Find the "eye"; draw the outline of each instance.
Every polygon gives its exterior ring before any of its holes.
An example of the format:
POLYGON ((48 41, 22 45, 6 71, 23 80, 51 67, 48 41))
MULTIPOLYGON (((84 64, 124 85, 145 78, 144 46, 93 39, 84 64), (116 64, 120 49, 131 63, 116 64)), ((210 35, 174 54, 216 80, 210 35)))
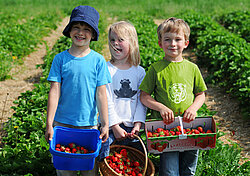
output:
POLYGON ((83 30, 87 31, 91 31, 91 29, 90 28, 86 28, 83 30))
POLYGON ((121 42, 125 40, 123 38, 119 38, 120 43, 121 42))

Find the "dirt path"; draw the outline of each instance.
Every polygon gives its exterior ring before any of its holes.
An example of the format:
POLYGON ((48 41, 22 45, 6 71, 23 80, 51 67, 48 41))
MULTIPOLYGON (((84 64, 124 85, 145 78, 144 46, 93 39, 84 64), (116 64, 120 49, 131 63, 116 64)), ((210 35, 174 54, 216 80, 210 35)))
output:
MULTIPOLYGON (((248 130, 250 126, 250 121, 244 121, 241 116, 239 110, 239 106, 237 101, 225 93, 225 91, 220 88, 210 85, 208 85, 208 90, 206 94, 206 104, 210 110, 217 111, 217 114, 213 116, 218 124, 218 129, 226 134, 219 139, 226 143, 230 145, 230 141, 238 143, 242 149, 242 156, 246 159, 241 161, 241 163, 245 162, 250 160, 249 152, 250 148, 249 134, 248 130)), ((32 90, 34 83, 38 83, 42 71, 36 68, 36 64, 43 64, 43 58, 46 54, 46 46, 42 43, 35 52, 31 53, 28 57, 24 58, 24 65, 23 65, 12 70, 11 73, 13 75, 13 79, 0 82, 0 120, 1 128, 4 122, 6 122, 13 112, 10 107, 14 105, 13 101, 17 99, 20 94, 28 90, 32 90)), ((64 27, 67 23, 69 19, 65 18, 60 24, 57 30, 53 31, 50 36, 44 38, 44 42, 45 40, 50 49, 52 48, 58 38, 62 35, 62 31, 64 27)), ((195 59, 194 53, 188 52, 184 55, 195 59)), ((107 48, 104 51, 105 58, 109 58, 109 52, 107 48)), ((205 76, 206 72, 205 69, 202 69, 202 72, 205 76)), ((157 24, 163 20, 157 20, 156 23, 157 24)), ((1 139, 1 131, 0 133, 0 141, 1 139)))
MULTIPOLYGON (((39 82, 42 71, 41 69, 37 69, 36 66, 38 64, 42 64, 43 62, 43 58, 46 54, 46 45, 43 43, 37 47, 37 50, 28 56, 24 58, 24 64, 15 68, 12 69, 10 73, 12 75, 13 79, 0 82, 0 125, 1 123, 0 129, 2 129, 3 123, 7 121, 9 117, 13 114, 13 110, 9 107, 14 106, 13 101, 17 99, 20 94, 29 90, 32 90, 34 87, 34 83, 38 83, 39 82)), ((62 36, 62 32, 69 20, 69 18, 68 17, 63 19, 56 30, 51 32, 51 34, 43 39, 47 44, 50 49, 51 49, 59 37, 62 36)), ((1 138, 1 133, 0 136, 1 138)))

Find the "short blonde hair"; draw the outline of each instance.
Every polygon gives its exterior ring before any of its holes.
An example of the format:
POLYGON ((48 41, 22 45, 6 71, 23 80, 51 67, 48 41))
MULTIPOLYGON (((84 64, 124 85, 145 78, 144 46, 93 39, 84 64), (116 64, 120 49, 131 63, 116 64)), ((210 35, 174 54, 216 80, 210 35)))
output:
MULTIPOLYGON (((109 49, 113 48, 112 47, 112 45, 110 41, 110 36, 111 32, 112 32, 116 33, 120 38, 122 38, 129 41, 129 62, 131 65, 138 66, 140 63, 140 56, 138 40, 137 33, 135 28, 131 23, 124 21, 120 21, 116 23, 115 23, 110 26, 108 34, 109 44, 109 49)), ((114 59, 112 55, 111 57, 111 61, 114 61, 114 59)))
POLYGON ((187 41, 189 40, 190 32, 190 28, 188 24, 182 19, 174 18, 176 17, 172 17, 170 18, 169 18, 159 25, 157 31, 158 36, 158 40, 161 41, 162 39, 163 34, 169 32, 174 33, 178 33, 182 32, 184 33, 185 41, 187 41))

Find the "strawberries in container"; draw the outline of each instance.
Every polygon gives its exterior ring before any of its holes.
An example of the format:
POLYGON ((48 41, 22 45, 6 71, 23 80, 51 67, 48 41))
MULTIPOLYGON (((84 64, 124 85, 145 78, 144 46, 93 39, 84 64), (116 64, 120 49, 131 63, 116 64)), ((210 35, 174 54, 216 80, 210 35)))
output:
POLYGON ((207 150, 215 147, 216 141, 216 125, 213 117, 198 117, 193 121, 189 123, 183 122, 181 117, 177 117, 173 123, 167 125, 162 121, 156 120, 146 121, 145 126, 146 135, 148 152, 152 153, 157 154, 164 152, 177 151, 183 151, 188 150, 203 149, 207 150))
POLYGON ((93 150, 89 150, 85 147, 84 146, 76 145, 76 144, 72 142, 73 143, 70 143, 67 145, 56 144, 56 146, 55 150, 58 151, 64 152, 67 153, 72 153, 83 154, 94 153, 94 151, 93 150))

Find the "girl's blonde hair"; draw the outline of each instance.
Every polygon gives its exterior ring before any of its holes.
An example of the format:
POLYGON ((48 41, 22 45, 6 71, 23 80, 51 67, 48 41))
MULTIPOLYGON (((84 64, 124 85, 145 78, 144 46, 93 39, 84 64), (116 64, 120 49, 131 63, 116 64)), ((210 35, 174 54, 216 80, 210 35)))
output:
MULTIPOLYGON (((138 40, 137 33, 135 28, 131 23, 124 21, 120 21, 116 23, 115 23, 110 26, 108 34, 109 44, 109 49, 113 48, 113 47, 110 41, 110 36, 111 32, 112 32, 116 33, 118 37, 123 39, 128 40, 129 44, 129 55, 128 60, 131 65, 138 66, 140 63, 140 56, 138 40)), ((114 61, 114 57, 112 55, 111 57, 111 61, 114 61)))
POLYGON ((190 28, 188 24, 182 19, 178 19, 174 17, 170 17, 172 18, 169 18, 159 25, 157 31, 158 36, 158 40, 161 41, 162 39, 163 34, 169 32, 178 33, 182 32, 184 33, 185 41, 187 41, 189 40, 190 32, 190 28))

